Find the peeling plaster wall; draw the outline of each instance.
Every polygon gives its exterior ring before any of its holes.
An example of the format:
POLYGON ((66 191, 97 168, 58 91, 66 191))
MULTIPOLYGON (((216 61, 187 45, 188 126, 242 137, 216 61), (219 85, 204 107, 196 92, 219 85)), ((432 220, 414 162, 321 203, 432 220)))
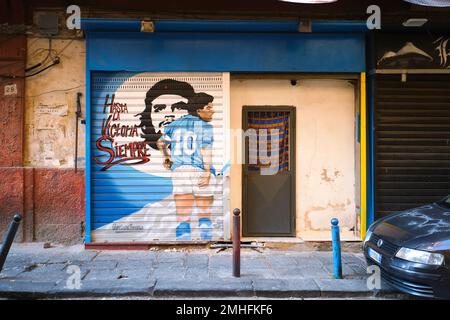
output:
MULTIPOLYGON (((0 238, 15 213, 21 213, 24 218, 15 241, 47 241, 63 243, 79 243, 83 241, 85 205, 84 186, 85 129, 83 124, 79 123, 78 165, 80 169, 78 173, 74 173, 76 93, 83 92, 81 102, 83 119, 85 115, 85 49, 84 40, 54 39, 52 43, 52 51, 60 56, 61 63, 35 76, 26 78, 25 85, 18 83, 18 97, 24 97, 24 109, 16 102, 0 123, 0 137, 5 137, 5 149, 9 151, 10 157, 3 157, 0 166, 0 176, 4 178, 0 188, 0 238)), ((30 67, 44 60, 48 54, 49 43, 47 38, 30 37, 22 42, 28 48, 26 66, 30 67)), ((4 99, 0 98, 1 102, 7 102, 16 97, 4 99)), ((20 66, 14 65, 13 71, 17 73, 20 66)), ((41 68, 35 68, 30 74, 41 68)), ((6 44, 13 49, 14 45, 6 44)))
MULTIPOLYGON (((74 168, 75 147, 76 103, 77 92, 84 93, 81 100, 82 110, 82 118, 85 119, 85 44, 83 39, 52 39, 52 50, 60 55, 61 63, 35 76, 26 79, 25 119, 25 146, 24 165, 41 168, 74 168)), ((28 42, 28 49, 27 66, 31 66, 42 61, 47 55, 48 51, 41 50, 50 48, 48 39, 29 37, 28 42)), ((78 141, 78 167, 85 167, 85 126, 79 122, 78 141)))
MULTIPOLYGON (((337 217, 343 230, 348 231, 356 226, 355 188, 355 95, 353 86, 345 80, 299 80, 297 86, 292 86, 289 80, 249 80, 233 79, 231 83, 231 128, 236 129, 242 128, 242 105, 282 105, 293 106, 297 107, 296 130, 296 168, 297 172, 296 183, 296 231, 299 238, 304 231, 329 231, 331 217, 337 217)), ((234 164, 231 169, 231 207, 242 207, 242 165, 234 164)))

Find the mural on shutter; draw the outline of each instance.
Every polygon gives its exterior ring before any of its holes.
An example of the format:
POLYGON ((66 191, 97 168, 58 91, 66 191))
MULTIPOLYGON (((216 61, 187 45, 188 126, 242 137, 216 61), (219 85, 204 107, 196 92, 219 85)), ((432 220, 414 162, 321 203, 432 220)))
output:
POLYGON ((93 75, 92 82, 91 115, 91 203, 92 237, 94 242, 123 242, 211 240, 223 240, 223 189, 221 171, 224 166, 223 87, 223 78, 221 73, 143 73, 138 74, 98 72, 93 75))

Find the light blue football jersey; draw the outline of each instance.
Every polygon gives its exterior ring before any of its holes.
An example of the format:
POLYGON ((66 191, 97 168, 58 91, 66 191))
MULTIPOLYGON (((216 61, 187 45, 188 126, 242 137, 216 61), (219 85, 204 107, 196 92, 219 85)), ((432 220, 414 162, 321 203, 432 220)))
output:
POLYGON ((204 161, 200 150, 205 147, 212 147, 213 143, 213 126, 209 123, 193 115, 185 115, 169 124, 164 129, 164 133, 161 138, 168 144, 171 146, 171 159, 173 162, 171 169, 173 170, 184 165, 188 165, 202 169, 204 169, 204 161))

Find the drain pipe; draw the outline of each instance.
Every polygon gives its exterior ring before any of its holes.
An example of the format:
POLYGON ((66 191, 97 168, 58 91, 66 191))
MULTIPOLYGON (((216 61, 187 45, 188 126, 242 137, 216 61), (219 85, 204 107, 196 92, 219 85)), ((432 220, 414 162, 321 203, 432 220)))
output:
POLYGON ((75 139, 75 159, 74 161, 75 173, 77 173, 78 165, 78 137, 79 119, 80 119, 82 115, 80 98, 82 95, 81 91, 80 93, 79 91, 77 94, 77 105, 75 114, 76 116, 76 127, 75 132, 76 130, 75 139))

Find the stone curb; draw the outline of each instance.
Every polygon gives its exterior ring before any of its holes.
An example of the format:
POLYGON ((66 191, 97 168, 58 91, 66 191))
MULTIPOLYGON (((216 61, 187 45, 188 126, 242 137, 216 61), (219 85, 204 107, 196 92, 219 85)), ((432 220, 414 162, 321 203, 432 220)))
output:
POLYGON ((325 279, 321 280, 309 279, 280 280, 274 279, 241 280, 237 279, 217 279, 207 282, 174 281, 169 279, 161 279, 159 280, 151 280, 145 283, 135 281, 120 283, 109 281, 103 281, 103 285, 99 285, 98 281, 92 281, 84 282, 81 290, 70 290, 57 283, 49 282, 14 281, 0 281, 0 298, 25 299, 78 298, 101 297, 120 297, 127 296, 155 298, 174 297, 186 298, 193 297, 226 297, 235 296, 241 298, 327 298, 365 298, 369 297, 380 298, 401 298, 405 295, 385 289, 374 291, 363 288, 361 282, 356 283, 352 280, 341 280, 325 279), (336 281, 340 281, 342 285, 336 286, 336 281), (344 286, 343 281, 348 282, 344 286), (354 289, 349 288, 354 285, 354 289))

